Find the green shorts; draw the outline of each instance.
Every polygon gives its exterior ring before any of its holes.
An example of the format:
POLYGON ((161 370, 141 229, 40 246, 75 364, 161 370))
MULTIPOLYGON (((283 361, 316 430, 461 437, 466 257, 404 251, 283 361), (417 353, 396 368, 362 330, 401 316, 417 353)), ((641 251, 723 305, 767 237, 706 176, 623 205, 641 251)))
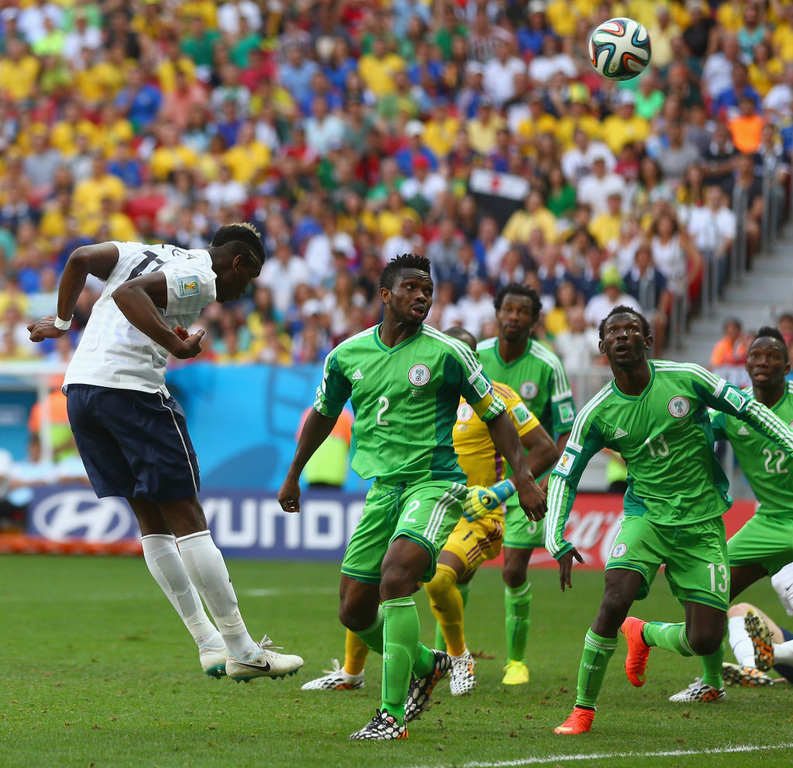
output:
POLYGON ((673 595, 678 600, 705 604, 726 611, 729 604, 730 577, 724 521, 719 517, 685 526, 664 526, 653 523, 640 516, 625 516, 622 521, 605 568, 623 568, 637 571, 642 574, 644 580, 636 599, 645 598, 660 566, 666 565, 666 577, 673 595))
POLYGON ((381 565, 389 546, 398 537, 409 538, 423 547, 431 557, 430 566, 421 580, 427 582, 434 576, 439 554, 462 515, 467 489, 464 484, 446 481, 432 481, 409 486, 403 484, 393 485, 376 481, 367 494, 362 516, 347 547, 341 568, 342 574, 364 583, 379 583, 381 579, 381 565))
POLYGON ((793 515, 789 513, 778 515, 756 514, 737 532, 732 536, 728 543, 729 562, 730 566, 759 565, 763 566, 771 576, 793 560, 793 515))
POLYGON ((537 521, 529 520, 520 506, 517 493, 511 496, 506 502, 505 527, 503 547, 519 549, 536 549, 544 546, 544 521, 537 521))

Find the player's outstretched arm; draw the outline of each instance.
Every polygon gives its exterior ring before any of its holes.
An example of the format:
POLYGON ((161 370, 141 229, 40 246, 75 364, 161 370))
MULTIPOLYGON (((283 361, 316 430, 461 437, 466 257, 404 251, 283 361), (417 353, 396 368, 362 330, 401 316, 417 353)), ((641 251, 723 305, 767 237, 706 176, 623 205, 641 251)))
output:
POLYGON ((300 434, 296 451, 286 477, 278 493, 277 498, 282 508, 288 512, 300 512, 300 492, 299 479, 305 465, 311 457, 329 435, 336 423, 338 416, 331 417, 320 414, 317 410, 312 410, 307 417, 300 434))
POLYGON ((178 359, 187 359, 195 357, 201 352, 201 340, 206 332, 201 330, 191 335, 180 327, 172 330, 159 310, 167 307, 167 283, 165 275, 160 272, 152 272, 127 281, 114 290, 112 296, 113 300, 130 323, 178 359))
POLYGON ((492 442, 509 464, 513 471, 513 480, 516 486, 521 506, 528 517, 533 520, 540 520, 544 517, 546 507, 545 494, 536 483, 528 462, 515 426, 507 413, 503 412, 486 423, 488 428, 492 442))
POLYGON ((528 453, 527 459, 530 470, 535 477, 539 477, 549 470, 559 459, 560 454, 556 444, 544 428, 540 425, 521 436, 521 442, 528 453))
POLYGON ((57 310, 59 319, 68 324, 64 327, 56 327, 56 317, 49 316, 36 321, 27 326, 31 341, 39 342, 46 338, 58 338, 65 333, 73 315, 75 307, 89 274, 106 280, 117 263, 119 255, 117 247, 112 243, 107 242, 94 245, 81 246, 71 253, 66 263, 59 287, 57 310))

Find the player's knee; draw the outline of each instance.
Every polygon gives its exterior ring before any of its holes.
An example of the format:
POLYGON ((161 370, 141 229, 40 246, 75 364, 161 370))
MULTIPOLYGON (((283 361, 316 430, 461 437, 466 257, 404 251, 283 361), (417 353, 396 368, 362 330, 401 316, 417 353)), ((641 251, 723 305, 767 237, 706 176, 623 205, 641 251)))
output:
POLYGON ((369 628, 374 622, 377 613, 368 620, 363 614, 359 607, 342 601, 340 604, 338 616, 341 623, 344 627, 354 632, 363 631, 369 628))
POLYGON ((600 607, 599 615, 609 623, 618 627, 624 620, 627 616, 634 599, 634 595, 619 589, 607 589, 604 593, 600 607))
POLYGON ((512 589, 522 586, 525 582, 527 577, 526 568, 520 563, 512 563, 508 564, 505 564, 502 575, 503 580, 507 587, 514 588, 512 589))
POLYGON ((718 630, 715 628, 699 628, 695 629, 689 628, 687 631, 687 637, 689 645, 694 653, 699 656, 707 656, 717 652, 721 645, 724 636, 723 627, 718 630))
POLYGON ((727 614, 727 618, 743 617, 749 609, 755 607, 750 604, 746 602, 742 602, 733 605, 729 607, 727 614))
POLYGON ((439 565, 435 575, 432 580, 425 585, 428 596, 433 603, 436 603, 440 598, 451 590, 456 588, 457 579, 453 570, 447 566, 439 565))

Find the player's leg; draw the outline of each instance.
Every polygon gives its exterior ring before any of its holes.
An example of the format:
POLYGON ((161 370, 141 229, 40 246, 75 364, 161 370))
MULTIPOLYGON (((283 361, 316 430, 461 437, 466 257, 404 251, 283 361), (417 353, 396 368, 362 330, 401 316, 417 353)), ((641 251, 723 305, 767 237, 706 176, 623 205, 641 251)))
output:
MULTIPOLYGON (((457 589, 461 597, 463 605, 463 612, 466 608, 469 600, 471 587, 471 580, 466 581, 458 581, 457 585, 457 589)), ((441 625, 436 620, 434 648, 440 650, 447 650, 446 643, 441 625)))
POLYGON ((645 583, 645 576, 639 571, 625 568, 613 567, 606 570, 604 594, 595 620, 585 636, 583 653, 580 660, 576 700, 573 712, 566 721, 555 729, 555 733, 573 735, 588 732, 594 719, 596 702, 605 676, 607 666, 617 647, 617 635, 635 598, 645 583))
POLYGON ((141 541, 145 561, 151 574, 175 609, 198 646, 200 659, 204 672, 212 677, 224 676, 227 657, 226 646, 220 633, 208 618, 198 593, 188 575, 178 550, 175 539, 156 504, 147 500, 130 498, 126 499, 136 516, 142 534, 141 541))
POLYGON ((530 624, 530 608, 532 597, 531 584, 527 576, 529 562, 534 548, 544 546, 544 528, 542 523, 527 520, 515 495, 506 502, 504 543, 504 562, 503 577, 505 584, 505 631, 507 650, 507 663, 504 669, 503 684, 525 684, 529 682, 529 670, 526 660, 526 647, 530 624))
POLYGON ((351 630, 347 630, 345 640, 345 656, 344 663, 340 666, 337 659, 332 659, 332 669, 324 671, 324 675, 309 681, 301 686, 301 690, 352 690, 364 688, 364 664, 369 650, 365 643, 351 630))
MULTIPOLYGON (((450 688, 452 695, 461 695, 472 691, 476 686, 473 658, 466 646, 464 630, 464 605, 463 598, 458 588, 459 579, 466 575, 466 565, 457 555, 445 548, 440 555, 436 573, 431 582, 424 585, 430 600, 430 605, 438 625, 442 630, 445 648, 451 659, 450 688)), ((474 576, 472 571, 468 576, 469 580, 474 576)))

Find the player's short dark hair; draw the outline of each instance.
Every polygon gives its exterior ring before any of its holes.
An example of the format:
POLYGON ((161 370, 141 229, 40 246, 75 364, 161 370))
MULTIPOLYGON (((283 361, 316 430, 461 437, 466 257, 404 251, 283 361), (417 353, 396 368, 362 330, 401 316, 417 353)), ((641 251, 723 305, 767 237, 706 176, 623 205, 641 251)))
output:
POLYGON ((395 283, 399 272, 404 269, 414 269, 430 273, 431 269, 429 259, 412 253, 406 253, 393 258, 386 266, 383 270, 380 277, 379 287, 391 290, 395 283))
POLYGON ((750 349, 759 338, 772 338, 780 342, 784 351, 784 358, 786 363, 789 359, 789 356, 787 344, 781 332, 777 327, 769 326, 762 326, 757 332, 754 339, 750 345, 750 349))
POLYGON ((496 311, 500 311, 504 298, 510 294, 528 297, 532 302, 534 310, 534 318, 539 317, 541 306, 541 302, 540 295, 533 289, 528 286, 513 282, 501 288, 496 294, 494 298, 494 306, 496 311))
POLYGON ((247 222, 240 222, 222 226, 215 233, 210 244, 211 246, 218 247, 234 242, 239 242, 249 247, 243 254, 259 267, 263 265, 266 258, 265 250, 259 233, 255 226, 247 222))
POLYGON ((616 305, 601 322, 599 326, 599 339, 602 341, 604 337, 604 330, 608 321, 612 316, 620 314, 632 314, 640 320, 643 334, 646 338, 651 335, 651 329, 648 320, 638 311, 626 305, 616 305))
POLYGON ((476 337, 470 332, 461 326, 455 326, 443 331, 444 334, 460 341, 470 347, 474 352, 476 349, 476 343, 477 345, 476 337))

